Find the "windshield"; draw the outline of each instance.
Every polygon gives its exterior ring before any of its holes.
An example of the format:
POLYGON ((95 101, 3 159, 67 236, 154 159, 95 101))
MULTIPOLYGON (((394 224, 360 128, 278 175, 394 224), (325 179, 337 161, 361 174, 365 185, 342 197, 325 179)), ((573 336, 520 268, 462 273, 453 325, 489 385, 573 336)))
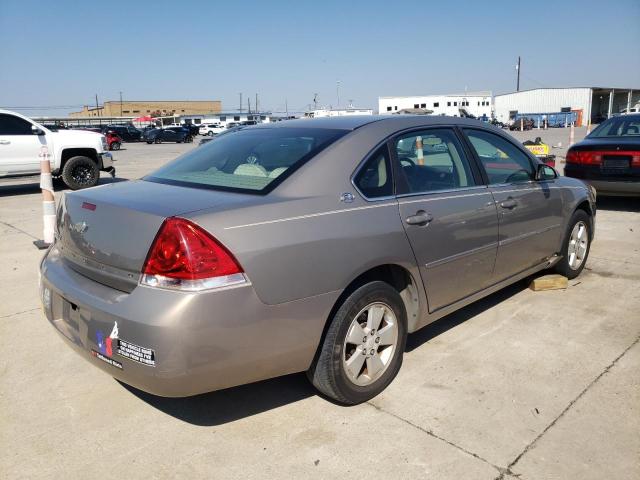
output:
POLYGON ((614 137, 626 137, 630 136, 635 137, 640 137, 640 116, 634 116, 620 116, 611 118, 603 123, 590 134, 587 138, 614 137))
POLYGON ((279 128, 257 129, 253 128, 233 132, 213 140, 200 148, 195 149, 149 175, 145 180, 157 182, 204 188, 261 193, 267 193, 297 168, 324 148, 345 134, 345 130, 293 128, 279 128))

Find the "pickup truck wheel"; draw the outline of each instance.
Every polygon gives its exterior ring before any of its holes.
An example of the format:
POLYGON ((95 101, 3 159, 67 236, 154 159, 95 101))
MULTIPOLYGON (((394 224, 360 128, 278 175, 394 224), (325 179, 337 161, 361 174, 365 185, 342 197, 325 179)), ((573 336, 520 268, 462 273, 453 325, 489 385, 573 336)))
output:
POLYGON ((329 321, 329 327, 317 355, 307 373, 308 378, 319 391, 338 402, 345 404, 357 404, 367 401, 377 395, 389 385, 400 369, 407 337, 406 316, 404 304, 398 292, 386 282, 374 281, 359 288, 347 297, 329 321))
POLYGON ((76 156, 67 160, 62 171, 62 179, 67 186, 72 190, 76 190, 95 186, 98 182, 99 178, 99 171, 98 166, 95 161, 88 157, 84 156, 76 156))

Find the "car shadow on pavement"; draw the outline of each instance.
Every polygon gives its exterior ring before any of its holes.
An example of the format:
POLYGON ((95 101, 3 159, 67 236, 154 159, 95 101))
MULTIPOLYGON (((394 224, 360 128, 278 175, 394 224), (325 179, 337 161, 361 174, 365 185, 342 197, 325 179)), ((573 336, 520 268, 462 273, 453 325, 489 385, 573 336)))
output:
MULTIPOLYGON (((155 396, 118 381, 124 388, 151 406, 171 416, 191 424, 201 426, 217 426, 251 416, 314 396, 319 395, 307 379, 304 373, 299 373, 190 397, 182 398, 168 398, 155 396)), ((478 301, 427 326, 408 337, 406 351, 409 352, 419 347, 431 339, 459 325, 527 288, 530 279, 527 278, 478 301)), ((327 399, 330 403, 334 403, 331 399, 327 399)))
POLYGON ((615 197, 597 196, 597 210, 604 210, 626 212, 640 212, 640 197, 615 197))
POLYGON ((532 277, 528 277, 524 279, 500 290, 444 317, 424 327, 416 332, 409 335, 407 339, 406 352, 410 352, 432 339, 463 323, 472 318, 510 298, 528 287, 532 277))
POLYGON ((199 395, 185 398, 168 398, 152 395, 120 382, 123 387, 153 407, 176 418, 191 424, 201 426, 215 426, 224 424, 248 417, 314 396, 317 394, 303 373, 299 373, 199 395))

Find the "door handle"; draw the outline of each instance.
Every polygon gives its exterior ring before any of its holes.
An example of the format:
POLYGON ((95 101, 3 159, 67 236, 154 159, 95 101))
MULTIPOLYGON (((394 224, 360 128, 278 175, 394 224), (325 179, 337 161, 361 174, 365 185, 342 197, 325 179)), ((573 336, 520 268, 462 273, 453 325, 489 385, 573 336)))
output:
POLYGON ((410 216, 405 219, 405 222, 410 225, 416 225, 420 226, 429 224, 433 219, 432 215, 421 210, 414 215, 410 216))
POLYGON ((9 145, 11 142, 8 140, 0 140, 0 145, 9 145))
POLYGON ((517 202, 512 198, 510 197, 503 201, 499 205, 503 208, 508 209, 512 209, 516 207, 517 206, 517 202))

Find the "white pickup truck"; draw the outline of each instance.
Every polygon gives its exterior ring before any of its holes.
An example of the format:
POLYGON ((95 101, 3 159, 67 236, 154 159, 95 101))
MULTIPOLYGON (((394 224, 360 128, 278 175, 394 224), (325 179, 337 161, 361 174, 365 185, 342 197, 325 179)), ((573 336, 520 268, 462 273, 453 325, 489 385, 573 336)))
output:
POLYGON ((115 175, 114 160, 109 152, 105 136, 98 133, 78 130, 67 130, 53 131, 17 113, 0 109, 0 177, 25 176, 40 173, 40 157, 41 147, 47 146, 49 151, 52 175, 60 178, 70 188, 75 190, 97 185, 101 171, 109 172, 113 176, 115 175))

